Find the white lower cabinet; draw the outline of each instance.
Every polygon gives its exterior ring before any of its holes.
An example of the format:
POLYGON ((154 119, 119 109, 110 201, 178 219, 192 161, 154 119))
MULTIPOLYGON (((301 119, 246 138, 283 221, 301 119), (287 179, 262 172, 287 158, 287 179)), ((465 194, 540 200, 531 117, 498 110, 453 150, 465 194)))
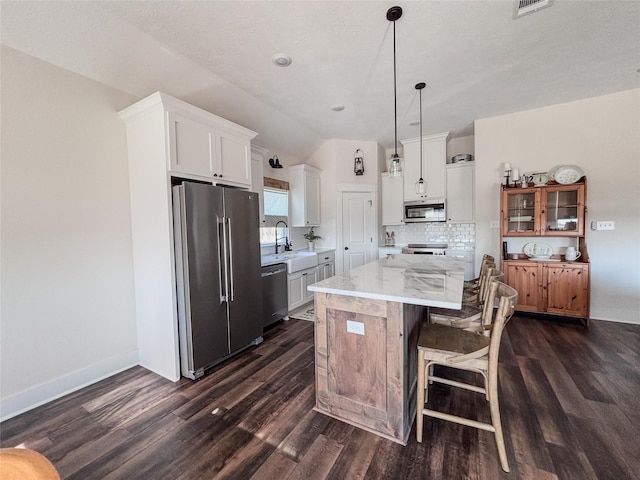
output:
POLYGON ((288 276, 288 308, 289 312, 313 300, 313 292, 307 291, 307 286, 317 282, 317 266, 287 275, 288 276))
POLYGON ((329 251, 331 252, 318 253, 318 264, 316 268, 317 274, 317 280, 318 282, 331 277, 335 275, 335 251, 329 251))

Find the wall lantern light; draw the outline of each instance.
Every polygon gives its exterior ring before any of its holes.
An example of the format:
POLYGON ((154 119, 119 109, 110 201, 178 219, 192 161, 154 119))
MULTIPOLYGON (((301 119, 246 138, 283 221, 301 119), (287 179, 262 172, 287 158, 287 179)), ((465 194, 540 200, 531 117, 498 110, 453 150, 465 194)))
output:
POLYGON ((354 154, 354 169, 355 175, 359 176, 363 175, 365 170, 364 167, 364 156, 363 152, 359 149, 357 149, 354 154))

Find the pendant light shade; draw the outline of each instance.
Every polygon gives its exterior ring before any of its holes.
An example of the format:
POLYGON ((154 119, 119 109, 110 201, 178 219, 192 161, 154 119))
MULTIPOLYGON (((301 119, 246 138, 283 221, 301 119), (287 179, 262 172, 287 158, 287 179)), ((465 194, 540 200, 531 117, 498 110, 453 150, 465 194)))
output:
POLYGON ((402 15, 402 8, 398 6, 394 6, 388 10, 386 16, 387 20, 393 22, 393 65, 394 87, 394 152, 391 156, 388 171, 391 178, 402 177, 402 161, 397 152, 397 99, 396 76, 396 46, 395 23, 402 15))
POLYGON ((420 176, 419 180, 415 184, 415 188, 416 194, 421 195, 426 194, 426 183, 423 178, 423 145, 422 138, 423 134, 422 113, 422 89, 424 89, 426 85, 423 81, 415 85, 415 87, 419 92, 419 105, 420 113, 419 111, 420 129, 420 176))

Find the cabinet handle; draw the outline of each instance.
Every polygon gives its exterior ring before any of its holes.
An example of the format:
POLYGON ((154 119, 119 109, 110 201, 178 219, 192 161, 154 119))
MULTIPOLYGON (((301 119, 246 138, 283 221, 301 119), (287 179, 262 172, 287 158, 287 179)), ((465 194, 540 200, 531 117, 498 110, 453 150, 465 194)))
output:
POLYGON ((217 177, 218 176, 217 173, 213 173, 215 174, 212 176, 217 177))
POLYGON ((218 176, 221 178, 224 176, 221 174, 218 176))
POLYGON ((344 247, 344 250, 349 250, 349 247, 344 247))

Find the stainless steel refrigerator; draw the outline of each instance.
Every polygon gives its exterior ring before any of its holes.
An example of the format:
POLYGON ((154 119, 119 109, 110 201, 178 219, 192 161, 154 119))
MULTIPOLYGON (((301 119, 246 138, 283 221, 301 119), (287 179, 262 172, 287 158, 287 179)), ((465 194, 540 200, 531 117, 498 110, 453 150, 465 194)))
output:
POLYGON ((262 294, 259 237, 259 206, 258 193, 191 182, 185 182, 173 188, 174 228, 181 368, 182 375, 192 379, 201 377, 207 369, 248 346, 262 342, 262 294))

